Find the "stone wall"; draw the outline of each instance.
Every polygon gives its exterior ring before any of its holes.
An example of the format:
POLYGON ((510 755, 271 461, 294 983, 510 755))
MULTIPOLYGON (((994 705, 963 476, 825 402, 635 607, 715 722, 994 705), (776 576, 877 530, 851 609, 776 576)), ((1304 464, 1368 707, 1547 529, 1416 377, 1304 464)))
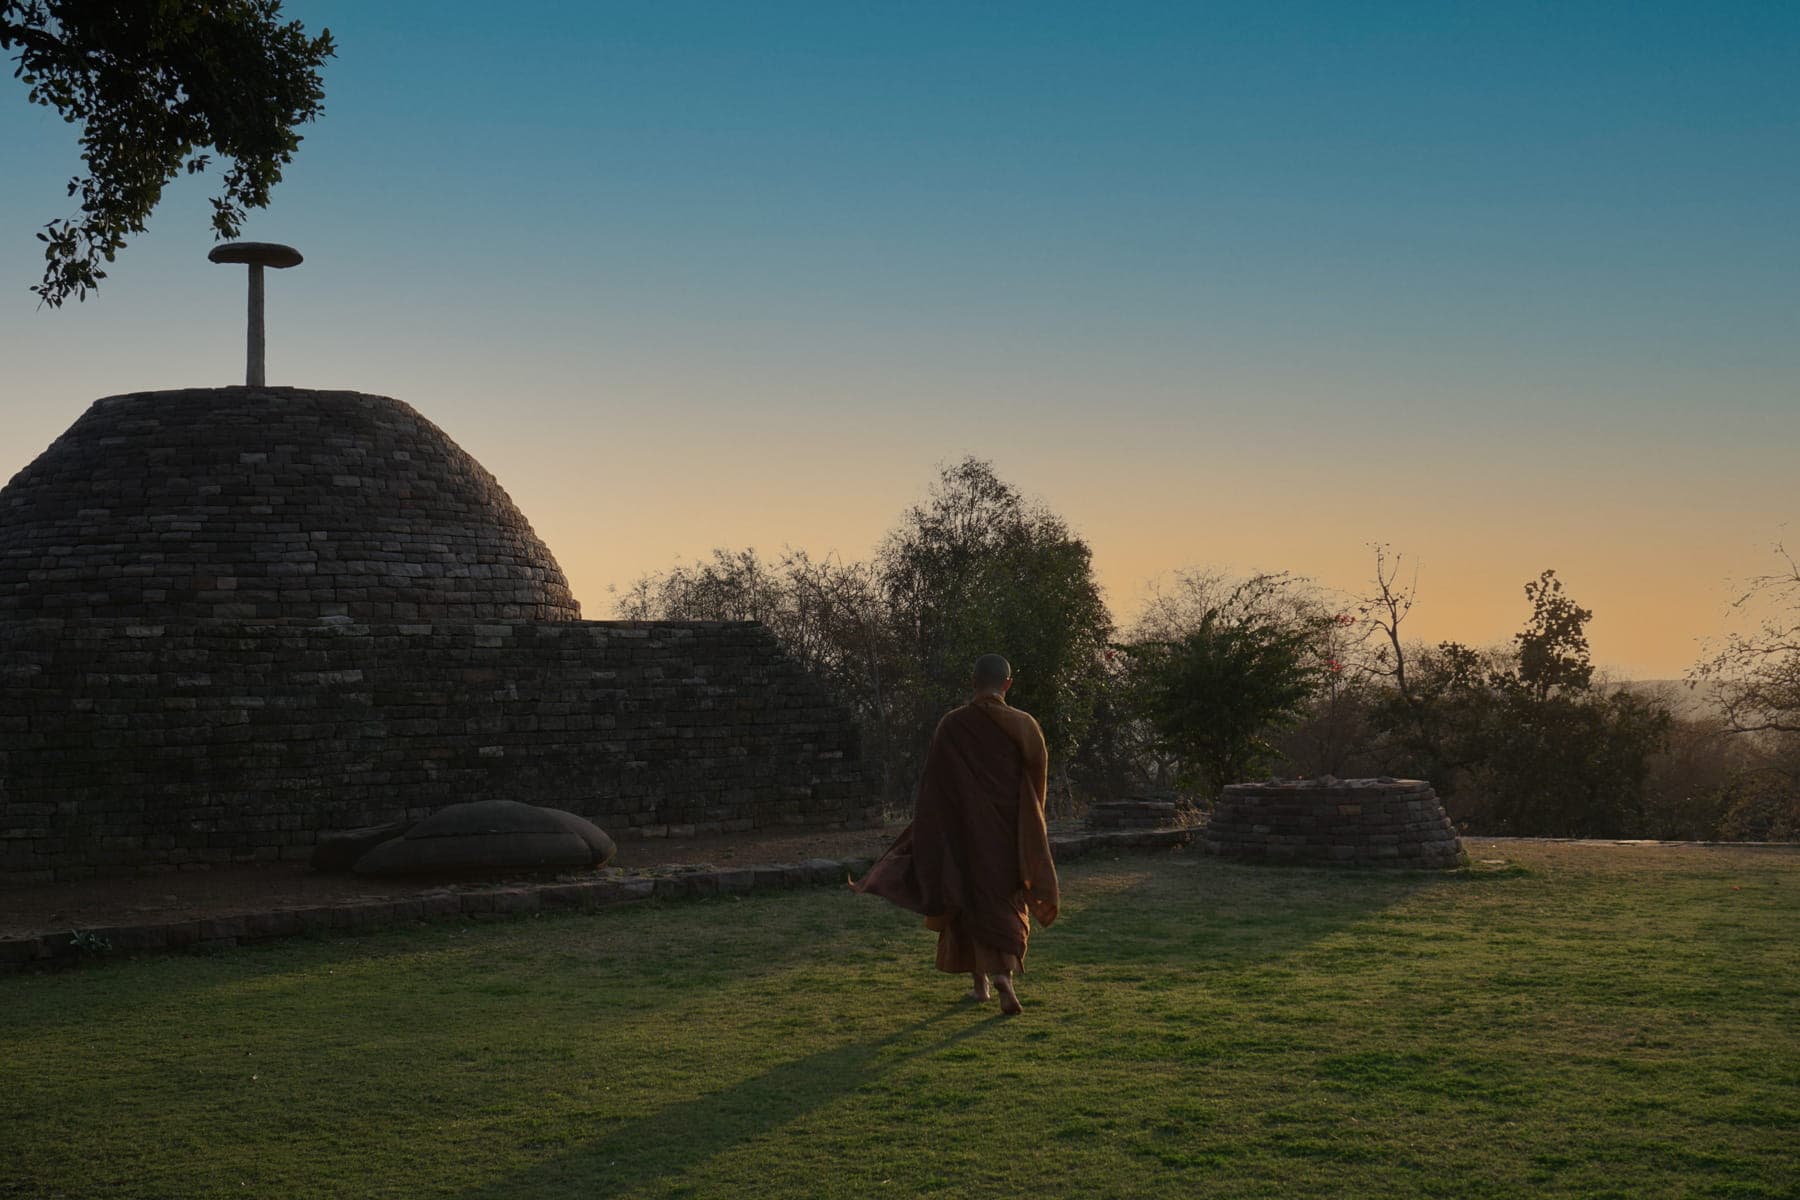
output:
POLYGON ((757 624, 590 622, 388 624, 192 622, 160 624, 90 619, 0 621, 0 884, 306 857, 320 831, 418 816, 457 800, 508 798, 570 809, 624 839, 784 826, 847 827, 874 820, 873 789, 858 756, 856 726, 757 624))
POLYGON ((1375 779, 1342 780, 1328 778, 1227 785, 1203 832, 1207 852, 1235 858, 1378 866, 1449 867, 1460 864, 1463 848, 1430 783, 1417 780, 1375 779))
POLYGON ((1092 830, 1153 829, 1173 825, 1177 819, 1175 801, 1143 796, 1135 796, 1116 800, 1100 800, 1090 803, 1086 817, 1086 827, 1092 830))

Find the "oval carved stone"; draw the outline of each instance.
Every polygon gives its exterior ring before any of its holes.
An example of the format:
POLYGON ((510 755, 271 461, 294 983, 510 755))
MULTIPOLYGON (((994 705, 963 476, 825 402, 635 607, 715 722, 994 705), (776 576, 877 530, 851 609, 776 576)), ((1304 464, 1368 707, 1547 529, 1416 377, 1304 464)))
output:
POLYGON ((583 869, 602 866, 617 852, 613 840, 591 822, 566 811, 503 800, 488 800, 447 806, 411 827, 402 835, 380 843, 355 862, 355 873, 376 876, 527 870, 531 871, 583 869))

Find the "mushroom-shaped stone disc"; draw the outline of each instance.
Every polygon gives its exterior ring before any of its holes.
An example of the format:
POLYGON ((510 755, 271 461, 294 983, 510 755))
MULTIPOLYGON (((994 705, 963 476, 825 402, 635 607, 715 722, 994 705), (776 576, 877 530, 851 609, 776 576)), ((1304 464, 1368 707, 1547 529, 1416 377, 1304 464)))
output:
POLYGON ((209 261, 216 263, 243 264, 266 266, 276 268, 289 268, 300 264, 304 257, 294 248, 283 244, 256 242, 235 242, 222 244, 212 249, 208 255, 209 261))

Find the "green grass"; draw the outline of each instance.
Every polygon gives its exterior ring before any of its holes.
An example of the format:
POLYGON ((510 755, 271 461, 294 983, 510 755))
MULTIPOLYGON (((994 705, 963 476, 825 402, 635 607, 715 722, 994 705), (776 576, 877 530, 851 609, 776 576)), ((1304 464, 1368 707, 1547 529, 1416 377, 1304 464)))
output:
POLYGON ((1471 844, 1475 859, 1510 859, 1453 875, 1388 875, 1242 867, 1183 853, 1075 863, 1065 870, 1066 919, 1034 942, 1018 1020, 951 1002, 964 984, 930 970, 931 935, 880 901, 827 891, 683 903, 100 964, 68 973, 0 978, 0 1196, 433 1196, 488 1197, 725 1196, 1710 1197, 1795 1197, 1800 1098, 1800 857, 1784 852, 1471 844))

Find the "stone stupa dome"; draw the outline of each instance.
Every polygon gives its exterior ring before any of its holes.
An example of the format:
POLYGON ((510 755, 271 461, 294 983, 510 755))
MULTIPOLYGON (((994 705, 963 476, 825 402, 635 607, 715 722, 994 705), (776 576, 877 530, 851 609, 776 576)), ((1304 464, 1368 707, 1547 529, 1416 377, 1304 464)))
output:
POLYGON ((555 559, 492 475, 413 408, 395 399, 353 392, 280 387, 230 388, 137 393, 101 399, 0 492, 0 618, 130 618, 148 622, 208 619, 311 622, 325 616, 391 622, 577 620, 580 610, 555 559))

